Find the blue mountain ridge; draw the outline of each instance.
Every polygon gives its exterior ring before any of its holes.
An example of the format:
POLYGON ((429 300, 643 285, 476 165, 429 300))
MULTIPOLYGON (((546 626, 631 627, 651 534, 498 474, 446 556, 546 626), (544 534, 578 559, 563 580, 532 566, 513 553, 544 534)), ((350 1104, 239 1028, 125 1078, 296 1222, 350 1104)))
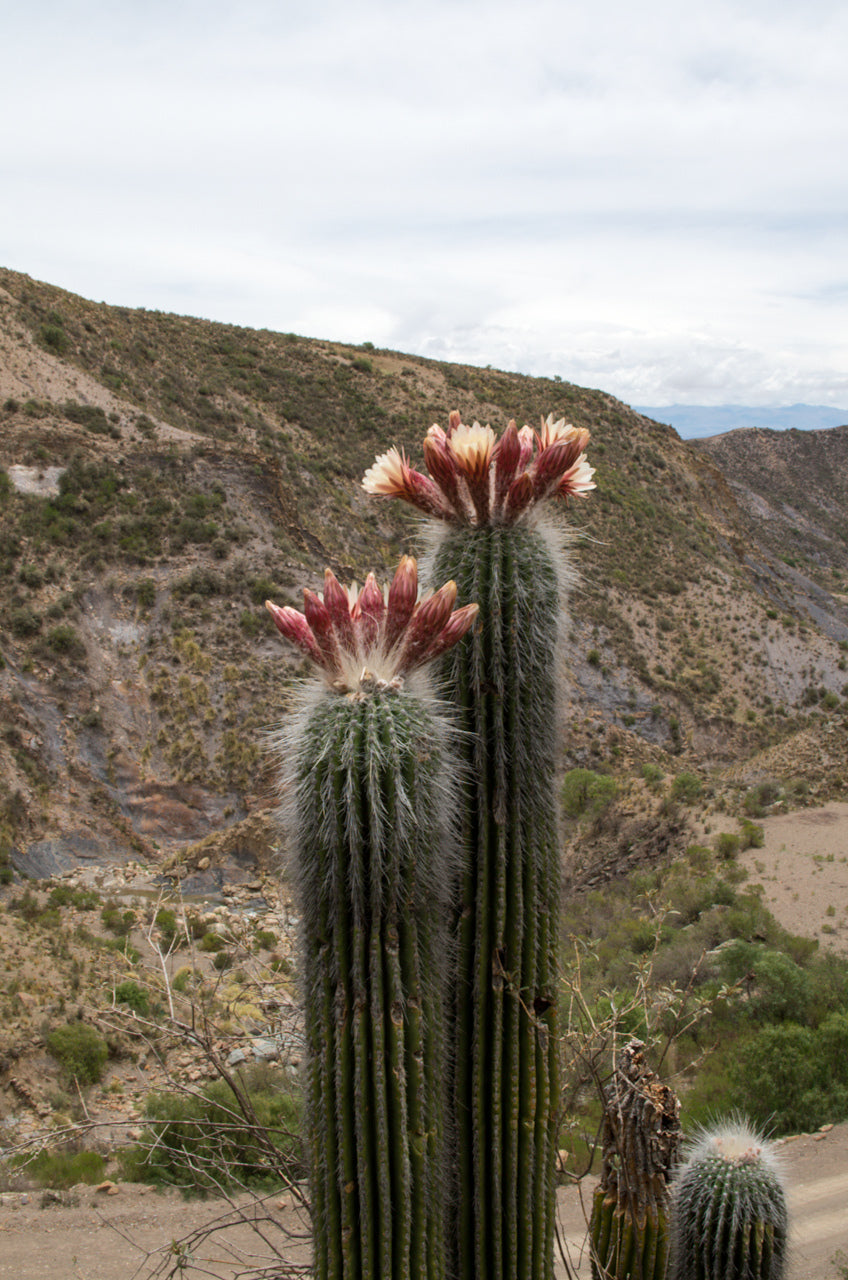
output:
POLYGON ((652 419, 672 426, 683 439, 690 439, 716 435, 743 428, 763 428, 777 430, 797 429, 802 430, 826 429, 848 424, 848 409, 829 406, 800 404, 784 406, 749 406, 733 404, 710 406, 672 404, 663 406, 632 405, 635 411, 652 419))

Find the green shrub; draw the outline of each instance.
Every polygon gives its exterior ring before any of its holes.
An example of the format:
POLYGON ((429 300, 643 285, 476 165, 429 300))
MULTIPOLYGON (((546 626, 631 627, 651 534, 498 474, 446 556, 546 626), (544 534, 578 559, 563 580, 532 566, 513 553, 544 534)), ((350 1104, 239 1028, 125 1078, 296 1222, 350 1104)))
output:
POLYGON ((671 789, 671 796, 674 801, 690 805, 695 804, 701 798, 703 791, 703 784, 700 778, 693 773, 683 771, 674 778, 671 789))
POLYGON ((16 606, 9 609, 7 616, 7 624, 11 633, 19 638, 31 637, 40 631, 42 623, 40 616, 32 610, 25 606, 16 606))
POLYGON ((147 1128, 140 1142, 121 1156, 123 1175, 128 1180, 151 1182, 203 1193, 240 1184, 255 1187, 278 1188, 283 1168, 291 1178, 302 1174, 299 1095, 281 1088, 280 1076, 261 1066, 242 1072, 242 1083, 256 1118, 257 1127, 245 1120, 233 1091, 221 1080, 205 1087, 200 1094, 191 1096, 169 1093, 152 1093, 146 1103, 147 1128))
POLYGON ((125 1004, 140 1016, 147 1017, 150 1011, 150 1003, 148 993, 143 987, 131 980, 126 980, 116 987, 115 992, 116 1002, 125 1004))
POLYGON ((48 632, 46 644, 55 654, 63 656, 80 656, 84 651, 84 646, 74 627, 69 624, 59 624, 48 632))
POLYGON ((44 573, 38 566, 27 564, 21 566, 18 576, 19 580, 28 587, 34 590, 39 588, 43 585, 44 579, 44 573))
POLYGON ((199 949, 204 952, 216 953, 225 949, 227 945, 225 939, 215 932, 210 930, 203 935, 199 945, 199 949))
POLYGON ((154 922, 161 932, 164 941, 168 947, 174 942, 177 932, 178 925, 176 915, 173 910, 166 908, 160 908, 156 914, 154 922))
POLYGON ((101 921, 108 930, 117 936, 122 937, 130 932, 135 921, 135 913, 131 910, 122 911, 115 902, 109 901, 101 912, 101 921))
POLYGON ((769 807, 775 803, 780 797, 781 791, 780 785, 774 781, 768 781, 759 784, 750 790, 746 795, 743 802, 745 813, 752 818, 763 817, 769 807))
POLYGON ((762 848, 765 842, 765 835, 763 827, 746 818, 742 820, 740 831, 740 849, 745 850, 751 848, 762 848))
POLYGON ((564 811, 567 817, 574 819, 585 817, 593 820, 597 818, 608 808, 618 793, 618 785, 614 777, 579 768, 566 773, 562 788, 562 802, 564 811))
POLYGON ((642 777, 651 789, 657 789, 664 778, 663 770, 657 765, 653 763, 647 762, 642 766, 642 777))
POLYGON ((67 419, 84 427, 98 434, 107 434, 109 430, 109 423, 105 412, 100 406, 85 405, 72 401, 66 401, 63 407, 64 414, 67 419))
POLYGON ((55 1029, 47 1037, 47 1049, 60 1065, 69 1079, 75 1080, 81 1085, 93 1084, 100 1081, 108 1055, 107 1043, 93 1028, 82 1022, 77 1021, 55 1029))
POLYGON ((139 606, 144 609, 151 609, 155 603, 156 597, 156 584, 153 579, 147 578, 139 581, 136 587, 136 598, 139 606))
POLYGON ((738 855, 740 848, 740 836, 734 833, 724 832, 717 835, 715 842, 715 846, 717 855, 721 860, 728 861, 733 859, 738 855))
POLYGON ((824 1123, 840 1121, 848 1116, 848 1014, 829 1017, 818 1031, 791 1023, 765 1027, 741 1048, 730 1070, 732 1088, 730 1101, 758 1123, 772 1125, 776 1134, 814 1130, 824 1123))
POLYGON ((68 338, 61 323, 55 324, 43 324, 38 335, 39 343, 54 354, 63 355, 68 351, 69 345, 68 338))

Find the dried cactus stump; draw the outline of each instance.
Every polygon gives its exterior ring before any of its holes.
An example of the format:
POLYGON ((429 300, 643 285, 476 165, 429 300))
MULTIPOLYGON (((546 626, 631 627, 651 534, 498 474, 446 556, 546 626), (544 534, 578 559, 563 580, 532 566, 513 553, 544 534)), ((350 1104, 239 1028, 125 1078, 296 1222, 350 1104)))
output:
POLYGON ((328 571, 323 598, 307 592, 304 613, 269 605, 277 627, 322 669, 326 683, 306 705, 296 725, 276 738, 277 753, 290 790, 288 821, 296 853, 302 918, 303 985, 308 1063, 307 1111, 316 1274, 319 1280, 443 1280, 445 1273, 445 1118, 448 1113, 444 1037, 444 983, 449 944, 449 901, 457 864, 449 826, 453 772, 447 749, 448 731, 428 700, 410 693, 405 682, 411 671, 460 636, 473 620, 476 608, 453 612, 454 584, 418 603, 415 563, 405 557, 385 597, 370 574, 362 592, 346 594, 328 571))
POLYGON ((602 1140, 603 1158, 601 1178, 594 1196, 590 1227, 592 1280, 665 1280, 669 1254, 669 1181, 676 1162, 680 1139, 679 1102, 671 1089, 662 1083, 648 1067, 644 1057, 644 1043, 633 1039, 621 1050, 605 1098, 602 1140))

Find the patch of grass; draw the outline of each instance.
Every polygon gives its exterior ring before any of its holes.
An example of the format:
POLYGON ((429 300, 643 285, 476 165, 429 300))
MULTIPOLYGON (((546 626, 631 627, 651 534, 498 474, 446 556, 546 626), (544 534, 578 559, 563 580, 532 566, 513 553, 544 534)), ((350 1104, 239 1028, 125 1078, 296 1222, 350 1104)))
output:
POLYGON ((33 1158, 20 1163, 22 1170, 38 1187, 54 1189, 66 1189, 79 1184, 96 1185, 103 1180, 106 1161, 102 1154, 92 1151, 70 1151, 55 1149, 41 1151, 33 1158))

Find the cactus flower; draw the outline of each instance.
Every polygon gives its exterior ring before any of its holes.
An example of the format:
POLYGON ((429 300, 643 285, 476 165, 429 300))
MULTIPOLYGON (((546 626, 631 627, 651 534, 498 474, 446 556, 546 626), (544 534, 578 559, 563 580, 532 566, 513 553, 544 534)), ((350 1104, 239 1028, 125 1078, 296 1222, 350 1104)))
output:
POLYGON ((325 586, 323 596, 304 588, 304 612, 265 601, 278 630, 322 670, 331 686, 339 693, 350 693, 371 686, 399 688, 404 676, 446 651, 470 630, 479 609, 475 603, 455 610, 457 587, 451 580, 427 598, 418 600, 417 562, 413 557, 403 556, 391 584, 381 590, 373 573, 369 573, 361 590, 354 584, 346 590, 328 567, 325 571, 325 586))
POLYGON ((545 498, 582 496, 596 487, 592 479, 594 472, 584 454, 591 434, 549 414, 536 432, 526 425, 519 431, 512 420, 499 440, 490 426, 462 424, 458 411, 452 411, 446 431, 434 423, 422 445, 429 477, 413 469, 404 454, 393 448, 378 457, 363 478, 363 486, 368 493, 402 498, 425 513, 452 524, 487 525, 510 525, 545 498))

